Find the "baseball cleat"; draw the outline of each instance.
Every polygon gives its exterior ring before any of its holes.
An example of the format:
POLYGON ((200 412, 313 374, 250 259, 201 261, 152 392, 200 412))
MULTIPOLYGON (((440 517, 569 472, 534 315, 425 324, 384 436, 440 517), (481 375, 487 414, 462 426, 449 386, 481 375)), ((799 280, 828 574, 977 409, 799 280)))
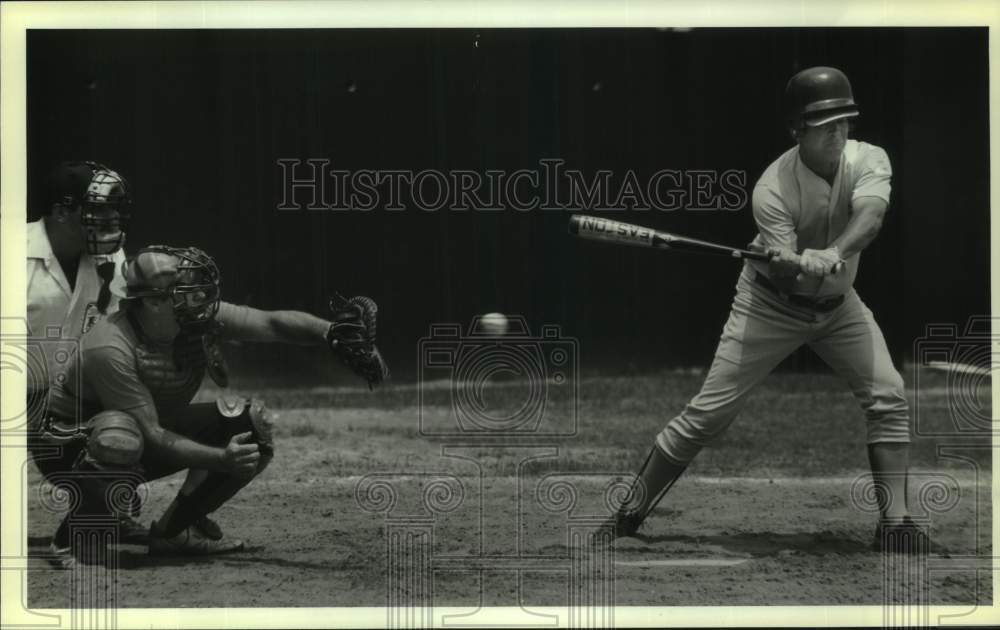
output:
POLYGON ((242 550, 245 546, 242 540, 214 540, 203 534, 199 528, 193 525, 185 529, 178 534, 170 538, 157 534, 155 522, 150 532, 149 554, 156 556, 189 556, 223 554, 242 550))
POLYGON ((64 547, 59 546, 54 541, 50 543, 49 550, 50 555, 47 559, 54 569, 71 570, 77 565, 77 559, 74 554, 72 548, 68 546, 64 547))
POLYGON ((905 553, 909 554, 928 553, 930 549, 930 544, 927 532, 927 528, 916 523, 908 516, 901 519, 881 519, 877 524, 872 544, 872 550, 887 553, 905 553))
POLYGON ((613 539, 623 537, 635 537, 643 520, 638 514, 623 511, 619 511, 602 525, 602 529, 606 529, 610 531, 613 539))
POLYGON ((131 516, 125 515, 120 518, 118 523, 119 527, 119 541, 123 543, 145 545, 149 543, 149 530, 131 516))
POLYGON ((223 539, 223 532, 217 522, 212 519, 207 515, 205 515, 198 519, 192 526, 195 527, 206 537, 212 540, 217 541, 223 539))

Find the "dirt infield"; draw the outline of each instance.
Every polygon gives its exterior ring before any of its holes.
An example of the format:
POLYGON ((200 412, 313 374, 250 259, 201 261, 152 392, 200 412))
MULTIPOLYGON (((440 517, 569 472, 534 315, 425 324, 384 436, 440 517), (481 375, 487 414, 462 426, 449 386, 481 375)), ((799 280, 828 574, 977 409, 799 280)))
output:
MULTIPOLYGON (((422 436, 413 387, 397 386, 372 397, 350 389, 258 390, 279 411, 278 456, 266 473, 215 514, 226 532, 247 541, 246 552, 208 559, 154 558, 135 545, 117 547, 117 603, 122 607, 373 606, 431 598, 435 606, 563 605, 579 597, 577 587, 586 582, 595 602, 628 605, 882 605, 887 599, 885 579, 901 561, 869 551, 875 518, 864 492, 865 466, 863 422, 851 398, 833 377, 777 375, 769 379, 736 426, 714 447, 706 450, 648 521, 638 538, 617 540, 611 547, 591 546, 588 538, 644 455, 657 429, 699 384, 699 374, 672 373, 640 378, 595 378, 583 383, 576 434, 553 439, 429 439, 422 436)), ((916 514, 928 520, 934 549, 923 565, 910 569, 901 587, 911 600, 940 604, 990 603, 993 597, 991 575, 960 568, 959 560, 992 555, 989 450, 982 439, 945 434, 949 419, 938 399, 937 437, 921 437, 915 444, 911 499, 916 514), (958 448, 958 456, 937 455, 943 444, 958 448)), ((70 573, 48 569, 44 551, 61 515, 42 509, 35 490, 42 481, 32 466, 28 474, 29 602, 32 608, 66 607, 71 586, 70 573)), ((150 484, 142 520, 158 518, 183 479, 176 476, 150 484)), ((445 412, 448 405, 424 398, 425 408, 445 412)), ((937 397, 945 399, 948 391, 940 382, 937 397)))

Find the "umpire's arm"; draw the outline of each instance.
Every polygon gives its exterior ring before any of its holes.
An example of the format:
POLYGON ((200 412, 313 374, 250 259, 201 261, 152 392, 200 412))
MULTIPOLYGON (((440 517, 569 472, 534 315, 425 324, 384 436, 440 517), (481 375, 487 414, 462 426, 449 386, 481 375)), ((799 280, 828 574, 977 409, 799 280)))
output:
POLYGON ((240 341, 280 343, 305 346, 327 346, 326 336, 331 324, 327 321, 305 312, 289 310, 266 311, 242 305, 237 305, 221 302, 218 319, 223 326, 222 331, 226 338, 240 341))

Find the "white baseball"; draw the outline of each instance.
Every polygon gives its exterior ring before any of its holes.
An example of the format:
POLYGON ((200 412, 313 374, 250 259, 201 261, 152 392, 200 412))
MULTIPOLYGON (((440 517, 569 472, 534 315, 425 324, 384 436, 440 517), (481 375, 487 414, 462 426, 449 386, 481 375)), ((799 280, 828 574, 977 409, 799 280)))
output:
POLYGON ((484 315, 480 319, 481 329, 488 334, 493 335, 502 335, 506 333, 508 329, 508 320, 506 316, 501 313, 489 313, 484 315))

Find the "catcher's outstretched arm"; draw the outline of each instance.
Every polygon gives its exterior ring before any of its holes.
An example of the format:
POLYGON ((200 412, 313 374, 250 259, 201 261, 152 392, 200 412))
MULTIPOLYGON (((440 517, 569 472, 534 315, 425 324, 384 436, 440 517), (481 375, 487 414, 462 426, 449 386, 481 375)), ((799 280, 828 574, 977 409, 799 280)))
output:
POLYGON ((266 311, 242 305, 238 305, 222 302, 218 316, 219 322, 223 325, 222 334, 225 338, 243 341, 309 346, 327 346, 326 335, 332 323, 305 312, 289 310, 266 311))
POLYGON ((307 346, 327 346, 353 372, 364 379, 371 388, 385 380, 390 373, 375 344, 377 307, 372 299, 355 296, 348 301, 337 294, 331 301, 331 320, 326 320, 301 311, 268 311, 222 302, 218 315, 222 336, 230 339, 255 342, 273 342, 307 346))

